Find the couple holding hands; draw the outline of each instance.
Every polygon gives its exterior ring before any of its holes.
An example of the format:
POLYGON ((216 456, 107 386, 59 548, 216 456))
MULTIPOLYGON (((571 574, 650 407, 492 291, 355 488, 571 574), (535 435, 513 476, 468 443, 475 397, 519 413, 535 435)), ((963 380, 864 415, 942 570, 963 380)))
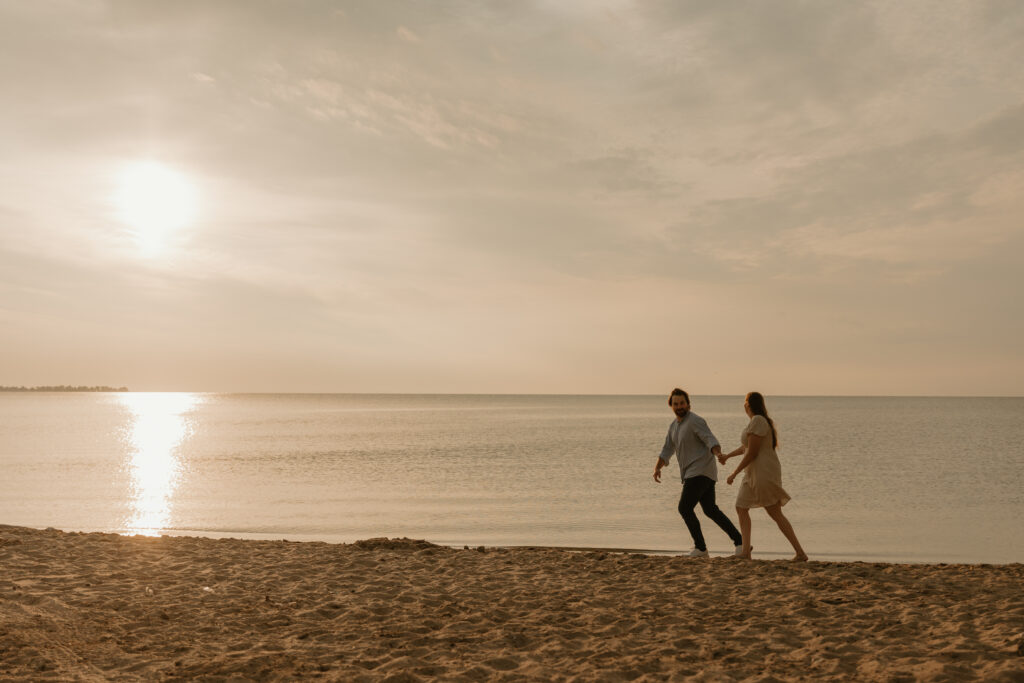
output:
POLYGON ((654 480, 660 483, 662 470, 675 456, 679 465, 683 487, 678 509, 695 543, 689 557, 708 557, 708 551, 695 510, 696 505, 730 537, 736 547, 734 556, 749 559, 752 553, 750 508, 763 507, 792 545, 796 553, 794 561, 808 560, 790 523, 781 509, 791 498, 782 487, 781 465, 775 450, 778 442, 775 426, 767 411, 764 398, 758 391, 747 394, 743 407, 751 420, 741 434, 741 446, 728 453, 723 453, 719 443, 703 418, 691 412, 688 393, 676 387, 671 393, 668 402, 676 418, 669 428, 663 448, 655 467, 654 480), (715 486, 717 478, 716 458, 723 465, 731 458, 740 456, 742 460, 726 481, 731 486, 740 472, 744 473, 736 500, 736 508, 740 523, 740 532, 715 503, 715 486))

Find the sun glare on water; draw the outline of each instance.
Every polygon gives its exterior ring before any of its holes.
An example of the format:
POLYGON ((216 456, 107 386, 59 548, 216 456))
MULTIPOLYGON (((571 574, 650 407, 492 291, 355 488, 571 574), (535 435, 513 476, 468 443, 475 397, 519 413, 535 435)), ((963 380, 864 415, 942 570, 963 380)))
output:
POLYGON ((155 255, 164 249, 173 233, 194 221, 197 209, 197 194, 194 186, 185 175, 157 162, 148 161, 131 164, 121 173, 115 198, 115 202, 120 219, 131 229, 140 249, 148 255, 155 255))
POLYGON ((169 527, 174 513, 175 492, 186 468, 179 448, 192 432, 191 413, 203 401, 198 395, 177 393, 133 393, 118 394, 118 399, 129 411, 130 419, 126 437, 129 453, 127 468, 132 483, 128 502, 130 513, 124 524, 125 534, 158 535, 169 527))

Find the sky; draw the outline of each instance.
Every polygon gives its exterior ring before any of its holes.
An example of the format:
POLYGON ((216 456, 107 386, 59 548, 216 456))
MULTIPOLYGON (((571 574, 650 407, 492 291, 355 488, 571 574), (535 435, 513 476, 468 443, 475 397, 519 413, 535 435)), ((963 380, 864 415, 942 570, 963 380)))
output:
POLYGON ((696 394, 837 395, 1023 395, 1024 380, 1024 3, 1009 0, 828 3, 790 0, 433 2, 0 0, 0 385, 104 384, 153 391, 665 394, 676 385, 696 394))

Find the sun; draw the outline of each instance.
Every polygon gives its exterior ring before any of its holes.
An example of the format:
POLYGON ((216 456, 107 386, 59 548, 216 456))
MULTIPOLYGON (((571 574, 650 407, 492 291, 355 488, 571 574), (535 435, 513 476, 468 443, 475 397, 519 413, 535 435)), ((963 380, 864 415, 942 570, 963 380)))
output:
POLYGON ((174 232, 193 223, 197 209, 197 194, 194 186, 185 175, 159 162, 146 161, 129 164, 121 173, 114 201, 120 218, 131 230, 141 250, 148 254, 155 254, 163 249, 174 232))

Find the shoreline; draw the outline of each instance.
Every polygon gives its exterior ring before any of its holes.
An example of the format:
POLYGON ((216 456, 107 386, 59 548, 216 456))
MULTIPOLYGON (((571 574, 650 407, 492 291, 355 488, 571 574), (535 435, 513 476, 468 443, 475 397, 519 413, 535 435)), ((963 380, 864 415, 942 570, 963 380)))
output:
POLYGON ((454 548, 411 539, 368 539, 349 544, 172 536, 147 537, 0 526, 0 677, 39 680, 183 680, 197 678, 375 680, 729 680, 750 678, 786 680, 1024 680, 1024 565, 935 565, 711 559, 691 560, 674 556, 542 548, 454 548))
MULTIPOLYGON (((226 531, 191 529, 161 529, 158 535, 139 533, 127 530, 87 528, 71 529, 59 529, 21 524, 8 525, 0 524, 0 529, 8 526, 43 531, 57 530, 66 533, 93 534, 109 534, 126 537, 157 538, 197 538, 262 542, 323 543, 334 545, 349 545, 358 542, 362 539, 329 534, 274 532, 226 531)), ((469 542, 434 539, 417 539, 441 547, 456 549, 475 549, 482 546, 488 549, 531 550, 552 550, 572 552, 600 552, 679 557, 688 553, 690 549, 642 548, 603 546, 546 545, 533 543, 516 544, 469 542)), ((930 559, 923 557, 874 555, 834 552, 810 552, 810 561, 826 563, 852 563, 896 565, 961 566, 1005 566, 1023 563, 1014 561, 930 559)), ((756 548, 753 560, 770 562, 789 560, 793 553, 791 549, 775 551, 756 548)), ((731 559, 732 551, 708 546, 712 558, 731 559)))

